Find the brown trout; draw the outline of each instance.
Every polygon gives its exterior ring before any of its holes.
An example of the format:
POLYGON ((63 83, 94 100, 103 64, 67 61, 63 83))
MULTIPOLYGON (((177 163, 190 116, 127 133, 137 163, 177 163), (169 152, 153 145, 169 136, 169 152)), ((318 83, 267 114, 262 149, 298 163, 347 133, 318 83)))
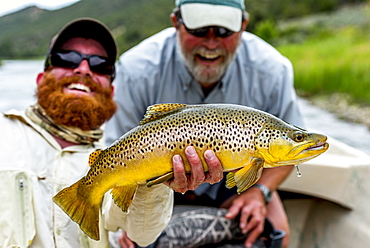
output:
POLYGON ((238 193, 242 192, 250 187, 260 178, 263 168, 267 168, 288 165, 296 165, 309 160, 321 154, 327 150, 326 136, 312 133, 291 125, 272 115, 249 107, 229 104, 214 104, 196 105, 174 104, 157 104, 149 107, 140 125, 128 132, 106 149, 93 152, 90 156, 89 163, 91 167, 86 176, 70 186, 60 191, 53 199, 80 227, 92 239, 99 240, 99 214, 100 206, 103 196, 108 190, 112 189, 111 193, 115 202, 123 211, 127 211, 133 199, 138 185, 145 184, 149 187, 163 182, 173 177, 172 157, 176 154, 181 155, 184 159, 186 170, 190 172, 190 166, 187 162, 184 151, 187 146, 193 146, 202 160, 204 171, 209 171, 202 154, 208 149, 213 150, 221 162, 223 169, 227 174, 226 186, 230 188, 237 186, 238 193))

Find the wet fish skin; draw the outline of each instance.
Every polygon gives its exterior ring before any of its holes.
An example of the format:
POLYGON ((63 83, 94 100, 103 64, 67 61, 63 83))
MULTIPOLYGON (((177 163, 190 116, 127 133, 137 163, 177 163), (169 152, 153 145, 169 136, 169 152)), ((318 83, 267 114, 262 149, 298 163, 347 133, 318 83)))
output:
MULTIPOLYGON (((172 166, 172 155, 179 154, 185 158, 184 149, 190 145, 194 146, 198 154, 203 154, 205 150, 209 149, 213 150, 221 162, 224 171, 228 172, 226 185, 230 188, 236 186, 239 193, 250 187, 260 178, 263 168, 299 164, 318 156, 327 150, 326 136, 318 134, 310 133, 300 128, 295 127, 265 112, 243 106, 228 104, 187 105, 183 104, 159 104, 150 107, 140 125, 131 130, 106 149, 96 151, 90 155, 89 163, 91 167, 87 175, 71 186, 60 191, 53 199, 74 221, 78 223, 83 231, 93 239, 99 240, 99 208, 103 195, 112 188, 111 194, 117 205, 121 207, 123 211, 127 211, 132 201, 138 185, 146 184, 148 187, 163 182, 173 177, 172 166)), ((205 171, 209 171, 204 158, 200 156, 205 171)), ((190 166, 184 158, 186 172, 190 172, 190 166)))

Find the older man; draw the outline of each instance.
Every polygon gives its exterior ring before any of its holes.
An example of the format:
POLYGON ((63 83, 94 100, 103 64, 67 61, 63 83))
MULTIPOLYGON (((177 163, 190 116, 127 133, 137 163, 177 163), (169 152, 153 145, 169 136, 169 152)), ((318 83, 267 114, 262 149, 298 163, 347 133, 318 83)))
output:
MULTIPOLYGON (((118 111, 107 124, 107 142, 111 142, 131 128, 138 124, 148 105, 159 103, 174 102, 191 104, 208 103, 231 103, 244 105, 264 110, 297 126, 303 126, 302 118, 299 110, 293 85, 293 72, 291 63, 275 49, 255 35, 244 31, 248 23, 248 19, 243 0, 176 0, 176 8, 171 15, 172 27, 164 30, 145 40, 121 56, 119 61, 117 77, 115 81, 116 89, 115 99, 118 104, 118 111)), ((256 186, 239 195, 226 189, 223 182, 213 185, 203 185, 193 192, 188 192, 184 195, 177 195, 175 200, 179 200, 183 204, 198 204, 228 208, 226 218, 233 219, 240 215, 240 227, 243 233, 250 233, 244 243, 249 248, 263 230, 265 217, 269 217, 276 228, 284 230, 286 234, 284 246, 288 245, 289 229, 287 219, 276 190, 279 185, 291 171, 291 166, 277 168, 266 169, 256 186)))

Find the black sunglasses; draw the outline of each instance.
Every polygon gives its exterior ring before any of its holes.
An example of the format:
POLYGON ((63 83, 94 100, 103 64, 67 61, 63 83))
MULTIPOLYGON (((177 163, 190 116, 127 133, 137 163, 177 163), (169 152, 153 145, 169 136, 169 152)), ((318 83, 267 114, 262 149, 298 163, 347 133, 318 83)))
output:
POLYGON ((53 66, 67 68, 77 68, 84 59, 87 59, 91 71, 101 74, 114 76, 115 71, 115 67, 114 65, 115 61, 113 61, 106 57, 97 55, 89 55, 74 51, 63 50, 63 51, 53 53, 49 56, 45 67, 53 66))
POLYGON ((177 15, 176 17, 181 24, 183 24, 187 32, 195 36, 200 37, 205 37, 209 32, 210 28, 213 28, 215 35, 218 37, 224 38, 230 36, 234 34, 235 32, 223 27, 215 26, 210 26, 194 29, 188 29, 180 15, 177 15))

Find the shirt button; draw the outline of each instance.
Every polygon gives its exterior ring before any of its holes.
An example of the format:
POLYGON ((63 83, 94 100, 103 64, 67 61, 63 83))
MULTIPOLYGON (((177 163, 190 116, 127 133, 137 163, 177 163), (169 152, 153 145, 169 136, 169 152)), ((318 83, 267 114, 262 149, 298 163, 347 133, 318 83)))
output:
POLYGON ((56 231, 57 236, 58 235, 61 235, 61 229, 58 228, 56 231))

